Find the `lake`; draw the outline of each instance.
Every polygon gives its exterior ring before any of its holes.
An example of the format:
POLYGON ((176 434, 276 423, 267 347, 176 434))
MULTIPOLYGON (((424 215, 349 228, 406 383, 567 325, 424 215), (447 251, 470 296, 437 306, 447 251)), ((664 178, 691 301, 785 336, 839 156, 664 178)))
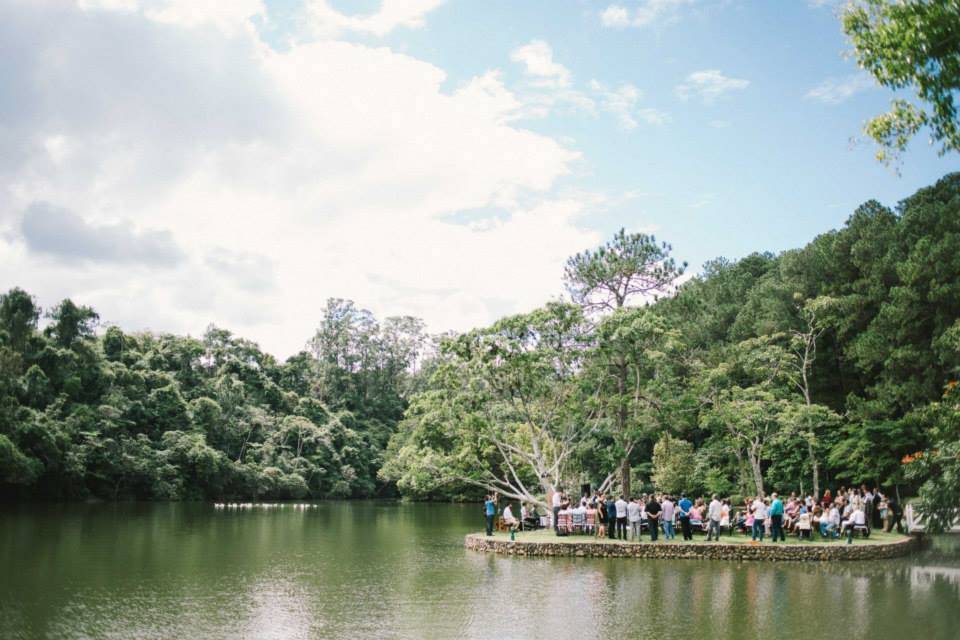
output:
POLYGON ((904 559, 855 563, 728 563, 693 560, 670 561, 514 558, 465 551, 463 535, 483 528, 480 505, 327 502, 310 509, 217 510, 210 504, 128 504, 1 506, 0 514, 0 638, 555 638, 753 638, 761 635, 779 640, 827 637, 886 639, 958 637, 960 626, 960 536, 935 539, 928 550, 904 559))

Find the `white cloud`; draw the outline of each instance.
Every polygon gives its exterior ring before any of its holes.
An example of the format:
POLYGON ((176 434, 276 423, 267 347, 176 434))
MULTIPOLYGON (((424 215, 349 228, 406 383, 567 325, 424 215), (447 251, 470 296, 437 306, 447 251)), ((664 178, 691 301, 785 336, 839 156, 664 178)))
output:
POLYGON ((618 5, 609 5, 601 14, 601 21, 604 26, 611 27, 625 27, 630 26, 630 19, 629 14, 626 8, 618 5))
POLYGON ((366 15, 349 15, 339 12, 331 6, 328 0, 308 0, 307 10, 312 29, 315 34, 327 37, 333 37, 344 31, 352 31, 377 36, 383 36, 398 28, 418 29, 424 27, 426 14, 441 6, 446 0, 382 0, 379 8, 376 12, 366 15))
POLYGON ((863 74, 854 74, 849 76, 828 78, 818 86, 811 89, 805 94, 806 98, 829 104, 840 104, 857 94, 875 87, 876 83, 870 76, 863 74))
POLYGON ((15 65, 0 65, 0 109, 5 115, 0 145, 0 280, 28 288, 47 306, 66 296, 96 307, 104 319, 126 327, 200 333, 209 322, 218 322, 284 356, 298 349, 311 334, 328 296, 350 297, 381 315, 412 314, 426 318, 432 330, 467 329, 508 311, 530 308, 558 292, 564 258, 601 240, 576 222, 593 201, 582 194, 562 195, 562 178, 578 169, 579 153, 550 137, 520 128, 515 122, 527 105, 492 70, 450 91, 443 69, 389 49, 329 40, 296 44, 281 53, 267 48, 251 28, 219 28, 237 22, 203 18, 215 28, 193 28, 194 16, 156 13, 156 4, 117 16, 47 3, 0 4, 0 41, 25 53, 15 65), (51 224, 24 230, 24 217, 41 203, 69 211, 85 242, 53 237, 51 224), (487 209, 501 212, 480 231, 445 219, 452 212, 487 209), (121 254, 95 239, 100 231, 127 247, 121 254), (52 253, 81 252, 68 267, 52 253))
POLYGON ((694 97, 698 97, 706 103, 711 103, 723 95, 733 91, 743 90, 749 86, 749 80, 727 77, 718 70, 700 70, 689 74, 683 83, 679 84, 675 89, 677 96, 684 100, 694 97))
POLYGON ((136 11, 139 7, 138 0, 77 0, 77 6, 83 10, 97 10, 120 11, 136 11))
POLYGON ((683 6, 694 4, 697 0, 643 0, 631 11, 621 5, 610 5, 599 15, 603 26, 614 28, 644 27, 657 23, 669 23, 679 20, 680 12, 683 6))
POLYGON ((85 11, 139 12, 154 21, 192 28, 203 26, 212 26, 227 32, 248 30, 252 28, 250 21, 252 17, 266 15, 262 0, 230 0, 226 2, 219 0, 77 0, 78 8, 85 11))
POLYGON ((568 87, 570 83, 570 72, 566 67, 553 61, 553 51, 549 44, 541 40, 534 40, 516 49, 511 54, 511 59, 524 65, 526 74, 532 78, 532 85, 550 88, 559 88, 568 87))
POLYGON ((665 124, 670 121, 670 117, 667 113, 652 107, 639 108, 638 105, 643 93, 636 87, 628 82, 611 89, 594 79, 590 85, 592 90, 600 99, 601 108, 605 111, 615 115, 623 128, 630 129, 636 128, 640 121, 657 126, 665 124))

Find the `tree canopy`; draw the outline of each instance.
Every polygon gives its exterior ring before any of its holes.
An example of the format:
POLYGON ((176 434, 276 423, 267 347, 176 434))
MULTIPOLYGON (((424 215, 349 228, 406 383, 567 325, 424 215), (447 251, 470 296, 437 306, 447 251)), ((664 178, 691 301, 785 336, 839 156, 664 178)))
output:
MULTIPOLYGON (((625 459, 643 488, 744 496, 772 490, 811 492, 863 483, 909 494, 919 490, 928 511, 949 515, 954 512, 937 510, 949 497, 957 503, 953 396, 944 396, 944 388, 954 389, 960 358, 960 174, 951 174, 891 209, 871 200, 854 211, 843 228, 822 234, 803 247, 778 254, 757 253, 735 261, 717 258, 673 294, 631 302, 616 293, 629 289, 618 246, 631 244, 623 231, 602 249, 577 255, 568 263, 567 280, 580 273, 570 292, 588 315, 574 342, 554 341, 533 322, 556 312, 548 307, 462 336, 440 352, 440 365, 411 399, 411 409, 391 441, 382 477, 396 480, 405 495, 469 495, 472 486, 538 502, 559 485, 570 489, 587 482, 610 490, 631 491, 617 471, 625 459), (546 349, 552 361, 569 363, 562 378, 545 365, 546 349), (599 287, 611 273, 614 287, 599 287), (540 413, 521 411, 524 401, 540 413)), ((652 261, 663 264, 667 254, 657 253, 652 261)))
POLYGON ((253 343, 211 325, 201 339, 148 333, 130 334, 113 325, 97 335, 98 314, 67 299, 45 314, 48 323, 42 330, 37 326, 42 312, 31 295, 16 287, 0 297, 0 492, 9 497, 63 499, 98 498, 121 499, 364 497, 393 489, 376 479, 386 444, 404 412, 416 368, 429 345, 420 320, 390 317, 381 324, 371 314, 344 300, 331 300, 308 352, 304 351, 280 363, 253 343))
POLYGON ((924 128, 929 129, 931 145, 936 144, 940 154, 960 150, 960 130, 955 101, 960 85, 960 3, 924 0, 856 0, 847 4, 842 17, 844 29, 853 44, 856 59, 880 84, 894 90, 911 90, 914 94, 914 101, 898 97, 892 100, 890 110, 868 121, 863 129, 880 147, 876 157, 885 163, 896 159, 906 148, 910 140, 924 128))

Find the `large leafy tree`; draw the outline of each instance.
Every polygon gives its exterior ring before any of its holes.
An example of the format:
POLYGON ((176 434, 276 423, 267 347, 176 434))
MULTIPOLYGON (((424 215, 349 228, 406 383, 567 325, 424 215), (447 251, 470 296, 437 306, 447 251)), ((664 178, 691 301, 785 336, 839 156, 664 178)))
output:
POLYGON ((842 17, 844 29, 852 42, 858 63, 873 75, 880 84, 894 90, 911 90, 915 96, 914 101, 898 98, 893 100, 889 111, 870 120, 865 126, 865 133, 879 144, 878 159, 885 162, 895 159, 905 150, 910 140, 925 128, 930 131, 931 144, 938 144, 940 154, 960 150, 960 131, 955 100, 960 88, 960 4, 950 1, 910 0, 854 0, 847 5, 842 17))
POLYGON ((579 306, 554 302, 534 312, 508 317, 491 326, 443 342, 442 361, 433 374, 428 389, 414 396, 403 429, 397 437, 395 462, 385 468, 384 474, 413 492, 429 492, 450 483, 458 483, 546 507, 549 496, 561 486, 576 445, 597 422, 584 415, 581 403, 571 401, 577 397, 577 375, 588 340, 586 321, 579 306))
POLYGON ((607 491, 618 474, 622 492, 630 494, 629 470, 624 471, 635 457, 641 444, 651 440, 675 418, 677 398, 682 388, 683 362, 679 331, 670 327, 666 320, 648 307, 620 309, 602 318, 594 331, 594 344, 587 354, 582 378, 590 396, 586 401, 605 419, 600 423, 609 439, 608 448, 616 465, 600 484, 600 491, 607 491))
MULTIPOLYGON (((573 300, 588 311, 618 311, 632 302, 651 302, 661 295, 671 291, 678 277, 683 274, 686 264, 678 264, 671 255, 672 247, 664 242, 658 242, 654 236, 640 233, 629 234, 622 228, 612 239, 599 248, 578 253, 567 261, 564 273, 565 284, 573 300)), ((627 405, 626 396, 630 373, 627 353, 608 350, 611 371, 615 384, 615 402, 610 415, 615 424, 615 432, 625 435, 630 429, 628 422, 630 409, 627 405)), ((622 492, 629 494, 631 488, 630 453, 625 447, 620 464, 620 481, 622 492)))

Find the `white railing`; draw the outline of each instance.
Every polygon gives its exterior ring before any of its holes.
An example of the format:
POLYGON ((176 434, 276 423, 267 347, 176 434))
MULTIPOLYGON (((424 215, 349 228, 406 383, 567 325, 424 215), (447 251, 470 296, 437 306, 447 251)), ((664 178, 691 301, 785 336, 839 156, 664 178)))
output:
MULTIPOLYGON (((905 506, 904 514, 908 533, 921 532, 925 531, 924 518, 923 514, 913 508, 913 505, 909 504, 905 506)), ((960 533, 960 521, 956 521, 947 531, 951 533, 960 533)))

